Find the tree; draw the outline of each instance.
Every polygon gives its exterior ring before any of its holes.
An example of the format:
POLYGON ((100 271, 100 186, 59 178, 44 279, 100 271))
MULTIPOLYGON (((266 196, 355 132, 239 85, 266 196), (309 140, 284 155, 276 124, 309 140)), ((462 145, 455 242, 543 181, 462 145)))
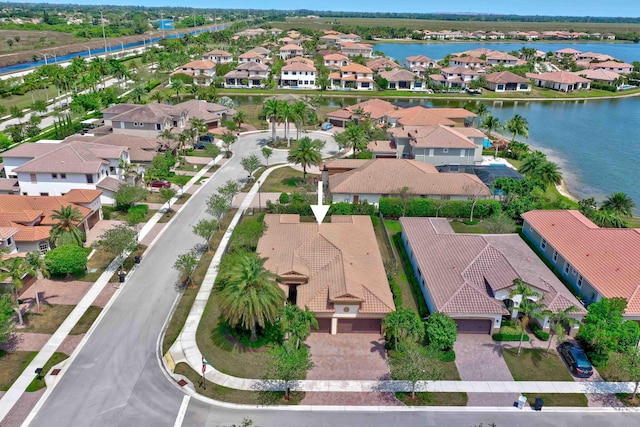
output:
POLYGON ((239 129, 242 125, 245 121, 245 113, 242 111, 237 111, 235 115, 233 116, 233 120, 239 129))
POLYGON ((622 326, 625 321, 623 314, 626 309, 627 301, 623 298, 603 298, 599 301, 588 306, 588 313, 584 320, 577 337, 585 345, 587 352, 595 366, 605 366, 609 358, 609 354, 617 348, 619 338, 622 333, 622 326))
POLYGON ((303 168, 303 178, 306 178, 306 168, 313 165, 319 166, 322 161, 321 149, 325 144, 319 140, 312 140, 308 137, 303 137, 298 142, 297 146, 291 149, 287 158, 288 162, 301 165, 303 168))
POLYGON ((139 202, 145 199, 149 191, 144 188, 138 185, 132 184, 121 184, 114 195, 114 200, 118 209, 125 211, 139 202))
POLYGON ((241 164, 245 170, 249 173, 249 179, 252 180, 253 178, 253 174, 257 169, 261 167, 261 163, 257 155, 253 154, 247 157, 243 157, 241 160, 241 164))
POLYGON ((10 279, 10 285, 13 291, 14 302, 15 306, 14 310, 18 315, 20 325, 24 324, 21 307, 20 308, 19 291, 24 287, 24 276, 29 275, 35 276, 36 272, 26 263, 24 259, 16 257, 10 259, 4 260, 0 266, 0 282, 8 278, 10 279))
POLYGON ((184 90, 185 86, 185 85, 184 81, 180 79, 174 78, 175 79, 171 79, 171 81, 169 85, 169 88, 176 91, 176 98, 178 98, 181 100, 180 96, 180 92, 184 90))
POLYGON ((122 269, 124 261, 130 252, 136 249, 138 244, 137 240, 138 238, 137 231, 125 224, 119 224, 104 231, 99 237, 98 243, 104 251, 114 256, 118 261, 120 269, 122 269))
POLYGON ((386 360, 390 368, 392 377, 395 380, 407 381, 411 383, 411 398, 415 400, 415 391, 418 381, 435 380, 443 379, 444 371, 439 361, 437 349, 430 347, 424 347, 419 344, 412 342, 406 342, 401 345, 400 350, 396 352, 386 360))
POLYGON ((573 305, 564 309, 560 309, 555 313, 548 310, 542 313, 549 317, 551 336, 548 345, 546 353, 548 356, 551 344, 554 334, 558 336, 557 343, 563 343, 565 336, 565 328, 574 326, 580 322, 576 319, 569 317, 570 314, 579 310, 573 305))
POLYGON ((299 349, 301 344, 310 336, 312 326, 316 329, 320 328, 313 312, 308 309, 307 307, 303 310, 296 305, 287 303, 281 311, 279 318, 279 323, 282 330, 288 337, 290 343, 292 343, 295 349, 299 349))
POLYGON ((227 198, 222 195, 218 194, 212 194, 207 201, 207 205, 206 212, 214 217, 218 224, 219 230, 221 226, 221 220, 225 213, 231 208, 231 204, 228 202, 227 198))
POLYGON ((624 220, 616 213, 612 211, 608 210, 599 209, 591 212, 588 217, 592 222, 600 227, 605 228, 624 228, 625 224, 624 220))
POLYGON ((32 105, 30 106, 31 110, 41 114, 45 113, 47 110, 47 102, 43 100, 39 99, 34 101, 32 105))
POLYGON ((559 185, 562 181, 562 173, 559 167, 556 163, 549 161, 545 161, 536 169, 529 175, 532 179, 537 180, 544 184, 545 186, 554 185, 559 185))
POLYGON ((633 346, 626 351, 621 353, 617 360, 616 366, 618 370, 627 376, 629 380, 634 383, 634 389, 630 400, 635 402, 640 382, 640 348, 636 346, 633 346))
POLYGON ((513 118, 505 123, 505 127, 508 131, 512 133, 513 137, 512 139, 515 140, 517 136, 522 136, 527 139, 528 135, 528 122, 525 118, 518 114, 516 114, 513 118))
POLYGON ((36 279, 33 284, 35 293, 35 297, 37 308, 40 309, 40 304, 39 295, 37 287, 37 282, 40 278, 45 277, 50 277, 50 274, 46 264, 40 252, 36 250, 28 253, 25 258, 25 262, 30 270, 35 272, 36 279))
POLYGON ((204 151, 204 155, 208 157, 214 158, 214 159, 220 155, 221 151, 221 150, 217 145, 213 144, 209 144, 205 146, 204 151))
POLYGON ((198 140, 199 135, 206 134, 208 130, 208 127, 204 120, 199 118, 194 117, 189 120, 191 127, 192 132, 193 130, 193 140, 194 142, 198 140))
POLYGON ((529 176, 535 173, 543 163, 547 161, 546 154, 536 150, 532 152, 525 156, 520 167, 518 168, 518 172, 524 175, 529 176))
POLYGON ((424 338, 425 329, 422 321, 418 313, 406 307, 402 307, 386 315, 382 322, 383 331, 388 341, 394 341, 394 347, 397 351, 399 343, 407 341, 415 342, 424 338))
POLYGON ((513 140, 508 145, 507 149, 507 153, 509 157, 517 160, 521 160, 522 159, 529 154, 530 150, 529 146, 525 143, 513 140))
POLYGON ((516 225, 514 221, 508 216, 502 212, 498 213, 499 214, 494 214, 488 218, 484 220, 484 227, 487 232, 491 234, 503 234, 512 233, 515 229, 516 225))
POLYGON ((132 100, 136 103, 141 103, 147 92, 146 88, 142 86, 136 86, 136 87, 132 89, 129 95, 132 100))
POLYGON ((518 298, 514 301, 519 312, 523 315, 520 321, 521 334, 517 354, 519 356, 521 352, 522 343, 527 326, 531 319, 541 317, 541 310, 543 306, 532 299, 535 298, 538 300, 542 298, 541 294, 532 290, 530 286, 520 279, 514 279, 513 283, 514 287, 509 294, 510 299, 518 298))
POLYGON ((623 217, 629 217, 633 216, 634 210, 636 206, 634 202, 626 193, 622 192, 615 192, 609 196, 602 202, 601 209, 610 211, 615 213, 623 217))
POLYGON ((267 258, 260 258, 254 253, 247 253, 239 258, 217 284, 215 290, 220 308, 223 316, 233 328, 239 325, 251 330, 250 342, 254 342, 257 338, 257 326, 264 327, 267 322, 273 322, 277 319, 278 310, 283 304, 285 300, 285 294, 275 281, 275 276, 263 267, 267 258))
POLYGON ((221 137, 222 142, 225 149, 225 154, 227 158, 229 158, 231 154, 230 148, 232 144, 236 142, 237 138, 238 137, 234 134, 229 132, 225 132, 221 137))
POLYGON ((289 401, 289 394, 292 382, 298 380, 304 379, 306 372, 313 367, 313 363, 310 358, 307 347, 298 348, 286 342, 284 345, 276 345, 269 350, 268 375, 284 382, 285 394, 285 399, 289 401))
POLYGON ((8 340, 13 326, 12 321, 14 310, 12 307, 11 297, 7 294, 2 294, 0 297, 0 343, 4 343, 8 340))
POLYGON ((84 233, 79 229, 77 225, 83 218, 79 210, 75 207, 69 205, 61 207, 59 210, 54 210, 51 216, 52 219, 56 221, 51 230, 51 240, 56 246, 60 246, 68 244, 75 244, 82 247, 85 239, 84 233))
POLYGON ((334 134, 334 138, 341 148, 342 147, 353 149, 353 158, 356 157, 357 152, 366 150, 368 143, 368 139, 366 134, 362 127, 352 122, 348 123, 346 128, 343 132, 334 134))
POLYGON ((198 263, 198 258, 196 254, 192 251, 179 255, 175 262, 173 267, 180 272, 185 276, 184 283, 185 286, 190 284, 192 280, 194 273, 198 263))
POLYGON ((429 345, 443 351, 452 348, 455 342, 457 334, 457 327, 455 321, 450 317, 445 314, 436 312, 430 315, 426 323, 426 334, 429 345))
POLYGON ((482 123, 481 127, 487 130, 488 134, 489 137, 492 138, 492 132, 494 131, 498 131, 502 129, 502 125, 500 121, 497 117, 492 116, 491 114, 487 114, 482 122, 482 123))
POLYGON ((308 108, 307 104, 303 101, 296 101, 292 107, 291 106, 292 117, 295 122, 296 128, 296 139, 300 139, 300 135, 303 128, 305 124, 308 114, 308 108))
POLYGON ((262 113, 271 124, 272 130, 272 141, 275 142, 276 140, 276 127, 280 116, 281 104, 278 100, 274 99, 269 99, 264 102, 263 106, 262 113))
POLYGON ((218 221, 214 219, 209 220, 201 219, 196 225, 192 227, 193 233, 200 237, 204 239, 206 243, 206 250, 209 251, 210 249, 210 241, 213 236, 218 229, 218 221))
POLYGON ((168 211, 172 210, 171 209, 171 200, 176 194, 176 190, 175 190, 171 188, 162 188, 159 190, 159 194, 164 201, 168 203, 168 211))
POLYGON ((61 246, 49 251, 45 254, 45 262, 51 275, 56 276, 64 275, 69 276, 73 274, 83 272, 85 268, 87 260, 87 255, 84 249, 74 244, 69 244, 61 246))
POLYGON ((238 181, 232 180, 227 180, 225 184, 219 187, 217 191, 220 195, 224 196, 230 206, 232 204, 233 200, 241 191, 240 185, 238 181))
POLYGON ((263 147, 261 151, 262 151, 262 154, 266 161, 266 164, 268 167, 269 163, 269 159, 272 155, 273 154, 273 150, 271 148, 267 147, 263 147))

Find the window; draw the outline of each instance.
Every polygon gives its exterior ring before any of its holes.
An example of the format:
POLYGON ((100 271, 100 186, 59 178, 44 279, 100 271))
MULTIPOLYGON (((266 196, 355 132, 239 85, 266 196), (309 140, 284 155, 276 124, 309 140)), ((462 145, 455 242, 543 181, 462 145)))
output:
POLYGON ((49 193, 47 192, 42 192, 41 191, 40 196, 49 196, 49 193))
POLYGON ((48 243, 45 241, 41 241, 38 246, 41 253, 44 254, 48 251, 49 247, 48 243))
POLYGON ((545 250, 547 245, 547 241, 544 239, 542 239, 540 246, 543 250, 545 250))
POLYGON ((156 124, 155 127, 155 129, 159 131, 163 129, 161 129, 161 124, 156 124))
POLYGON ((60 175, 60 179, 66 179, 66 175, 65 173, 61 173, 60 175))
POLYGON ((35 174, 30 174, 30 179, 32 184, 36 184, 37 182, 37 175, 35 174))
POLYGON ((578 288, 581 288, 582 286, 583 280, 583 276, 581 275, 578 276, 577 284, 578 288))
POLYGON ((564 273, 567 274, 568 274, 570 269, 570 265, 567 261, 567 263, 565 263, 564 273))
POLYGON ((92 174, 88 174, 87 173, 86 178, 87 183, 93 184, 91 183, 95 182, 93 181, 94 177, 92 174))
POLYGON ((460 152, 460 157, 465 157, 466 153, 466 150, 465 149, 461 149, 460 152))
POLYGON ((51 175, 52 179, 56 179, 58 178, 58 174, 56 173, 52 173, 51 175))
POLYGON ((429 157, 433 157, 434 155, 434 149, 429 149, 428 155, 429 157))
POLYGON ((11 246, 12 245, 12 241, 11 237, 8 237, 7 240, 7 246, 11 246))
POLYGON ((558 254, 558 252, 554 250, 553 257, 553 261, 556 262, 557 262, 558 254))

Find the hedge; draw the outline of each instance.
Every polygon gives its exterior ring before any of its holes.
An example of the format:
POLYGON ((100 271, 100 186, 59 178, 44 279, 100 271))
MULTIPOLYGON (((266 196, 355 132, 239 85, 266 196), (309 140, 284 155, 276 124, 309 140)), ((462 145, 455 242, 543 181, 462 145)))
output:
POLYGON ((456 355, 454 350, 452 349, 448 349, 450 350, 444 351, 439 353, 439 360, 442 362, 454 362, 456 358, 456 355))
MULTIPOLYGON (((408 200, 404 200, 400 198, 381 198, 379 202, 379 209, 385 218, 398 218, 402 216, 413 217, 435 217, 437 216, 449 218, 469 218, 471 215, 471 208, 474 201, 466 200, 438 200, 422 198, 413 198, 408 200), (403 216, 403 205, 406 204, 406 208, 403 216)), ((474 217, 479 218, 485 218, 501 212, 501 206, 498 200, 484 199, 482 200, 477 200, 474 210, 474 217)))
POLYGON ((396 310, 402 307, 402 290, 398 284, 391 278, 388 279, 388 280, 391 290, 393 297, 394 303, 396 310))
POLYGON ((423 294, 419 284, 417 280, 401 237, 401 233, 396 233, 393 238, 394 243, 400 254, 404 271, 411 287, 416 301, 418 305, 418 310, 420 317, 424 318, 429 314, 423 294))
POLYGON ((531 321, 530 326, 530 327, 534 335, 539 339, 543 341, 548 341, 550 337, 549 333, 543 331, 537 323, 531 321))
MULTIPOLYGON (((493 340, 496 341, 520 341, 521 335, 519 334, 511 334, 497 333, 492 335, 493 340)), ((524 334, 523 338, 523 342, 528 342, 530 339, 528 335, 524 334)))
MULTIPOLYGON (((365 202, 356 204, 344 203, 336 203, 332 204, 328 212, 328 216, 335 215, 366 215, 370 216, 374 214, 374 206, 365 202)), ((274 203, 268 200, 267 207, 270 213, 287 214, 298 214, 302 216, 312 216, 313 214, 310 204, 306 203, 294 202, 288 204, 274 203)))

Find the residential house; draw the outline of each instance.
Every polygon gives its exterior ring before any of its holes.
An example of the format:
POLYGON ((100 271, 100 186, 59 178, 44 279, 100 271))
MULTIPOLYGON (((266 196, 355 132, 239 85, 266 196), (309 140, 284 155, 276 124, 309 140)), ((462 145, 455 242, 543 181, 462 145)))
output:
POLYGON ((587 62, 595 61, 599 62, 612 61, 615 59, 612 56, 605 54, 590 52, 585 52, 577 55, 576 61, 589 61, 587 62))
POLYGON ((239 64, 252 62, 260 64, 265 64, 266 60, 265 56, 261 54, 254 51, 248 51, 238 56, 238 60, 239 64))
POLYGON ((280 48, 279 53, 281 59, 286 59, 304 55, 304 50, 301 46, 294 44, 288 44, 280 48))
POLYGON ((331 82, 331 89, 336 90, 374 90, 373 70, 356 63, 353 63, 340 68, 339 72, 330 73, 329 78, 331 82))
POLYGON ((337 34, 340 40, 340 43, 344 44, 345 43, 360 43, 362 38, 358 35, 353 33, 348 33, 350 34, 337 34))
POLYGON ((348 57, 340 53, 334 53, 323 56, 324 65, 332 69, 338 69, 345 66, 349 65, 351 62, 348 57))
POLYGON ((469 68, 461 66, 457 66, 453 67, 449 67, 441 69, 441 74, 433 74, 428 77, 435 82, 441 84, 445 87, 451 89, 466 89, 471 81, 478 79, 481 74, 469 68))
POLYGON ((39 251, 43 254, 52 248, 50 237, 51 228, 57 222, 51 217, 54 211, 69 206, 76 208, 82 217, 77 226, 86 234, 102 217, 100 197, 102 192, 98 190, 74 189, 61 196, 38 196, 0 195, 0 245, 8 245, 15 252, 25 252, 39 251), (9 236, 2 241, 2 234, 9 236))
POLYGON ((565 71, 561 71, 557 72, 547 72, 538 74, 534 73, 526 73, 526 77, 534 81, 535 86, 542 87, 567 92, 584 89, 590 89, 590 80, 579 76, 573 73, 565 71))
POLYGON ((266 259, 265 268, 275 275, 289 302, 303 309, 307 308, 314 313, 319 325, 318 332, 335 334, 360 332, 381 333, 381 320, 395 308, 371 220, 368 216, 332 216, 330 223, 319 224, 300 221, 299 215, 269 215, 264 218, 266 229, 259 241, 256 252, 266 259))
POLYGON ((494 40, 500 39, 501 40, 505 39, 505 33, 495 31, 491 31, 487 33, 487 39, 494 40))
POLYGON ((296 45, 300 47, 302 47, 302 41, 303 40, 298 37, 294 38, 287 36, 282 38, 278 39, 278 42, 282 45, 296 45))
POLYGON ((354 56, 362 56, 365 58, 372 58, 373 46, 369 44, 357 43, 348 42, 344 42, 340 44, 341 53, 349 57, 354 56))
MULTIPOLYGON (((0 178, 0 194, 20 194, 20 190, 18 180, 15 178, 0 178)), ((0 171, 4 169, 4 165, 0 163, 0 171)))
POLYGON ((564 48, 562 49, 557 50, 553 53, 555 53, 556 57, 561 58, 566 57, 570 57, 574 59, 576 59, 582 52, 578 50, 571 48, 564 48))
POLYGON ((328 45, 334 45, 338 44, 341 40, 341 38, 336 34, 327 34, 319 38, 319 42, 328 45))
POLYGON ((414 73, 422 77, 425 76, 428 70, 434 68, 440 68, 436 61, 423 55, 413 56, 407 57, 405 62, 408 69, 414 73))
POLYGON ((316 89, 316 78, 317 72, 316 67, 305 62, 292 62, 292 63, 285 65, 281 68, 280 85, 282 87, 301 89, 316 89))
POLYGON ((588 304, 597 302, 604 298, 623 298, 627 300, 626 318, 640 322, 640 266, 637 261, 640 254, 640 229, 600 228, 578 211, 574 210, 535 210, 524 213, 522 233, 537 249, 542 255, 588 304))
POLYGON ((452 127, 468 127, 472 125, 474 120, 478 115, 463 108, 428 108, 419 106, 404 108, 397 108, 388 111, 385 117, 385 121, 390 127, 407 126, 418 126, 441 125, 452 127))
POLYGON ((597 70, 601 69, 609 71, 613 71, 622 74, 630 74, 633 70, 633 65, 628 63, 612 61, 604 61, 606 62, 591 63, 589 68, 597 70))
POLYGON ((487 83, 486 88, 495 92, 508 92, 512 91, 517 92, 531 92, 531 80, 508 71, 504 71, 502 72, 490 73, 485 76, 487 83))
POLYGON ((213 61, 217 64, 221 64, 233 62, 233 55, 230 53, 223 50, 217 49, 213 50, 203 54, 202 60, 208 60, 213 61))
POLYGON ((356 122, 363 116, 365 116, 375 124, 379 124, 384 122, 386 113, 399 109, 389 102, 384 100, 374 98, 372 99, 349 106, 342 109, 327 113, 327 121, 337 127, 346 127, 346 124, 350 122, 356 122))
POLYGON ((176 107, 186 111, 188 119, 195 118, 203 120, 209 130, 213 130, 222 126, 222 120, 231 120, 236 113, 236 110, 227 106, 202 100, 195 99, 176 104, 176 107))
POLYGON ((518 65, 519 58, 504 52, 496 51, 492 51, 486 55, 486 64, 492 66, 501 65, 506 67, 510 67, 518 65))
POLYGON ((185 64, 171 74, 172 76, 176 74, 183 74, 192 76, 193 80, 193 83, 202 86, 209 86, 213 81, 215 77, 215 71, 216 63, 210 60, 195 60, 185 64))
POLYGON ((479 69, 484 69, 486 62, 485 60, 471 56, 461 56, 457 57, 450 58, 450 66, 453 67, 461 66, 466 68, 479 69))
POLYGON ((224 76, 225 80, 225 88, 247 88, 262 87, 263 85, 262 81, 269 77, 269 67, 266 65, 254 62, 249 62, 238 65, 236 69, 229 72, 224 76))
POLYGON ((19 228, 13 225, 7 221, 0 221, 0 253, 5 253, 10 255, 17 253, 17 248, 15 239, 15 235, 19 233, 19 228))
POLYGON ((414 159, 418 161, 435 165, 469 165, 481 162, 484 138, 477 140, 473 137, 466 136, 455 128, 438 124, 427 126, 406 126, 391 128, 388 131, 390 138, 397 148, 397 157, 414 159))
MULTIPOLYGON (((184 129, 186 122, 187 115, 185 111, 170 105, 158 103, 143 104, 145 105, 129 104, 117 104, 102 111, 106 128, 114 133, 118 133, 136 136, 149 137, 156 138, 162 131, 174 129, 179 130, 184 129)), ((98 133, 99 128, 94 130, 94 133, 98 133)))
POLYGON ((398 69, 396 70, 379 72, 380 77, 387 80, 389 89, 404 90, 422 90, 422 81, 420 81, 414 73, 404 69, 398 69))
POLYGON ((489 188, 478 178, 474 175, 462 173, 440 173, 433 165, 413 160, 381 158, 370 160, 361 160, 357 163, 351 159, 338 159, 325 163, 322 168, 324 185, 328 187, 329 193, 334 202, 357 203, 366 201, 377 206, 381 198, 397 195, 403 187, 408 187, 407 194, 413 197, 450 200, 467 200, 470 196, 483 199, 492 196, 489 188), (347 171, 339 172, 349 167, 347 171))
POLYGON ((400 65, 390 59, 382 57, 384 58, 377 58, 366 62, 366 66, 374 71, 375 73, 379 73, 383 71, 390 71, 400 69, 400 65))
POLYGON ((620 81, 620 74, 614 71, 610 71, 605 69, 586 69, 573 73, 575 74, 590 80, 590 81, 613 86, 618 86, 620 81))
MULTIPOLYGON (((521 296, 512 296, 515 280, 521 280, 539 295, 530 298, 542 305, 546 311, 556 312, 574 306, 578 308, 568 316, 579 321, 586 315, 586 311, 572 294, 556 277, 517 234, 498 234, 484 235, 455 233, 446 218, 406 218, 399 218, 402 226, 402 240, 424 298, 430 313, 441 312, 453 318, 457 325, 458 333, 489 334, 498 332, 504 318, 517 319, 521 296)), ((550 331, 549 315, 544 314, 538 322, 543 331, 550 331)), ((579 326, 573 326, 569 335, 576 335, 579 326)))

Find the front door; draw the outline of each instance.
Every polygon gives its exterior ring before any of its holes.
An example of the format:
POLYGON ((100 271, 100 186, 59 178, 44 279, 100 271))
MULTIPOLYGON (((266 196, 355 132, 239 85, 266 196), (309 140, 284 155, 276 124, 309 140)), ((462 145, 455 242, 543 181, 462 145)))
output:
POLYGON ((353 203, 355 204, 359 203, 359 195, 354 195, 353 198, 353 203))

